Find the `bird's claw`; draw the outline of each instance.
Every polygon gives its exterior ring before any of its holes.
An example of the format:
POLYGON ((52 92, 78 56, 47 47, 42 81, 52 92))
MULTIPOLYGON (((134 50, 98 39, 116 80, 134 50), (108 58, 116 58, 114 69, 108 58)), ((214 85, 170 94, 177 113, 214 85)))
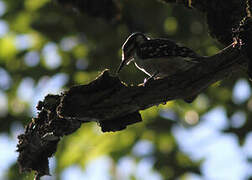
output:
POLYGON ((150 76, 152 77, 146 78, 144 80, 143 85, 145 86, 147 82, 149 82, 155 80, 154 76, 150 76))
POLYGON ((151 76, 147 78, 144 79, 143 85, 145 86, 147 82, 155 80, 155 76, 159 73, 157 72, 155 73, 151 76))
POLYGON ((148 81, 147 78, 145 78, 143 83, 144 87, 147 82, 148 81))

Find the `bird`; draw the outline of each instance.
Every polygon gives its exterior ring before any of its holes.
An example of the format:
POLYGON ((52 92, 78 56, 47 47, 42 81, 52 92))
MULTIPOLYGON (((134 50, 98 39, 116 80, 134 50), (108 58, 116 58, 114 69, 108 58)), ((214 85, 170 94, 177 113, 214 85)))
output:
MULTIPOLYGON (((191 49, 182 45, 180 45, 173 41, 169 39, 159 38, 149 38, 144 34, 140 32, 135 32, 130 35, 122 45, 122 60, 117 70, 118 75, 122 69, 126 65, 128 65, 132 62, 134 62, 136 67, 143 72, 149 76, 149 78, 144 80, 143 86, 151 79, 155 79, 164 78, 175 74, 179 72, 183 72, 187 70, 197 64, 202 63, 201 58, 204 57, 199 55, 191 49)), ((189 103, 193 102, 197 95, 193 95, 184 99, 185 102, 189 103)))
MULTIPOLYGON (((181 72, 185 71, 196 64, 201 62, 198 59, 202 57, 196 53, 191 49, 182 45, 180 45, 173 41, 169 39, 159 38, 149 38, 144 34, 140 32, 135 32, 130 35, 122 45, 122 60, 117 71, 118 75, 124 66, 134 62, 136 67, 143 72, 149 76, 147 80, 154 79, 162 78, 181 72)), ((145 83, 147 82, 145 79, 145 83)))

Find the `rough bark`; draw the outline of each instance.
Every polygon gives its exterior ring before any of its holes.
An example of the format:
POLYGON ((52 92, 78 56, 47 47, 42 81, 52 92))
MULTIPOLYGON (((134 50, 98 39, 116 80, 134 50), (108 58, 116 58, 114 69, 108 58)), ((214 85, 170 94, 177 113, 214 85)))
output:
MULTIPOLYGON (((33 170, 37 171, 37 179, 41 176, 49 173, 48 160, 56 151, 60 138, 76 131, 82 123, 94 121, 99 123, 103 132, 123 130, 128 125, 142 121, 139 111, 171 100, 180 99, 184 99, 196 96, 213 83, 225 79, 242 68, 240 67, 246 67, 249 61, 246 59, 251 59, 251 52, 247 49, 251 49, 251 20, 249 17, 239 26, 241 19, 247 15, 245 1, 229 0, 214 0, 210 1, 206 0, 191 0, 189 6, 205 12, 211 35, 224 44, 231 44, 234 37, 237 43, 229 46, 214 56, 201 58, 202 63, 196 65, 187 71, 164 79, 148 81, 145 85, 129 86, 123 83, 116 77, 110 76, 107 69, 95 80, 89 84, 74 87, 60 95, 50 95, 46 96, 43 102, 39 102, 37 108, 39 112, 37 117, 27 126, 24 134, 19 135, 18 151, 20 155, 18 159, 21 171, 28 171, 33 170), (239 29, 234 34, 233 31, 235 27, 239 29)), ((166 2, 173 2, 181 3, 188 7, 188 0, 162 0, 166 2)))
POLYGON ((58 115, 63 118, 73 119, 74 118, 84 121, 106 122, 111 120, 120 121, 121 117, 127 116, 140 110, 172 100, 177 99, 185 99, 197 95, 211 84, 230 76, 234 71, 240 70, 240 66, 245 65, 244 58, 238 49, 230 46, 214 56, 201 58, 202 63, 195 66, 187 71, 164 79, 152 80, 148 81, 145 85, 141 84, 137 86, 127 86, 120 82, 119 77, 111 77, 107 71, 105 71, 93 82, 87 85, 77 86, 72 88, 63 94, 58 110, 58 115))
POLYGON ((191 5, 190 7, 193 8, 197 9, 197 10, 205 13, 210 35, 214 38, 215 38, 220 42, 225 45, 227 45, 231 44, 233 40, 232 37, 232 29, 238 26, 240 22, 246 15, 246 0, 210 0, 212 1, 206 0, 161 0, 167 3, 178 3, 183 5, 189 8, 189 4, 191 5))

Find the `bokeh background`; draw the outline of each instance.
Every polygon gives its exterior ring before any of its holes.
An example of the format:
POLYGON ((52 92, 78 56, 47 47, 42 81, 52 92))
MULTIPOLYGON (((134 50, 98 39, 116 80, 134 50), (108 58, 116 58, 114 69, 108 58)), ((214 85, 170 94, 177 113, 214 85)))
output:
MULTIPOLYGON (((187 46, 204 56, 211 56, 224 47, 209 36, 207 26, 204 20, 204 15, 194 10, 174 5, 165 4, 155 0, 142 1, 130 0, 120 2, 118 6, 118 14, 113 17, 83 13, 69 4, 46 0, 0 0, 0 150, 0 180, 33 179, 34 173, 19 174, 18 170, 16 149, 17 135, 23 133, 25 127, 37 113, 35 108, 38 101, 43 99, 48 93, 57 94, 74 85, 85 84, 93 80, 103 69, 108 68, 114 74, 120 62, 121 56, 121 45, 132 32, 138 31, 146 33, 150 37, 157 37, 170 38, 187 46)), ((51 176, 45 176, 41 180, 73 180, 77 179, 100 180, 166 180, 170 179, 189 180, 244 180, 252 178, 252 132, 252 125, 251 121, 252 109, 251 85, 241 67, 241 72, 237 74, 232 74, 224 81, 213 84, 206 90, 191 104, 187 104, 180 100, 173 101, 142 111, 143 122, 131 126, 121 132, 109 133, 102 133, 98 125, 94 123, 84 124, 78 131, 62 140, 54 157, 50 159, 51 176)), ((129 84, 140 84, 146 76, 131 64, 124 69, 120 75, 121 80, 129 84)))

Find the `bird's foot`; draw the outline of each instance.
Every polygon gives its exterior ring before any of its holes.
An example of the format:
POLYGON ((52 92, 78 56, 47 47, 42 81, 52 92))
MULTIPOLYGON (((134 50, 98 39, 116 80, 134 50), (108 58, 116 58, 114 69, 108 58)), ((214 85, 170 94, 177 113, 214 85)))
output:
POLYGON ((143 83, 144 87, 147 82, 148 81, 147 78, 145 78, 143 83))
POLYGON ((157 73, 153 74, 153 75, 149 77, 144 79, 143 85, 145 86, 147 82, 149 82, 155 80, 155 76, 159 73, 157 73))
POLYGON ((148 81, 149 84, 149 82, 154 80, 154 77, 148 77, 150 78, 145 78, 143 83, 144 87, 148 81))

